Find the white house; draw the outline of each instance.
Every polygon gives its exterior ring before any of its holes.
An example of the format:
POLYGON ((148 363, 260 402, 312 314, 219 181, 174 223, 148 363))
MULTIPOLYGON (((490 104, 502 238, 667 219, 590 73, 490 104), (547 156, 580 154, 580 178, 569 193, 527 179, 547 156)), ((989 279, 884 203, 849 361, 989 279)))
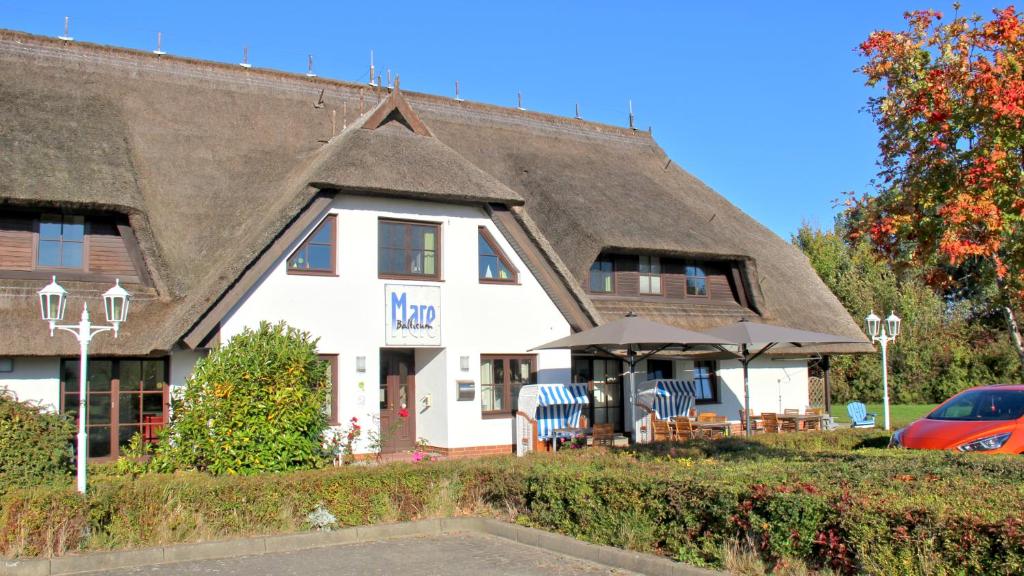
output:
MULTIPOLYGON (((78 345, 66 334, 51 338, 39 315, 36 293, 54 274, 70 294, 67 319, 74 322, 83 303, 100 316, 99 295, 119 278, 135 297, 118 339, 103 333, 91 343, 88 426, 91 458, 114 458, 134 432, 149 437, 166 421, 171 390, 184 385, 196 361, 210 349, 263 320, 283 320, 318 337, 320 353, 332 364, 331 420, 342 427, 354 416, 366 425, 396 430, 385 442, 386 451, 410 450, 418 439, 450 455, 512 452, 516 392, 522 384, 584 382, 591 396, 587 418, 628 432, 620 361, 602 356, 531 350, 541 344, 631 313, 697 331, 748 318, 862 338, 860 330, 799 252, 669 160, 647 132, 398 90, 77 43, 0 30, 0 346, 0 387, 62 411, 77 407, 78 345)), ((641 365, 644 376, 695 380, 698 408, 736 418, 742 402, 742 370, 734 359, 658 356, 641 365)), ((756 412, 808 406, 808 358, 866 350, 859 344, 765 355, 751 366, 752 410, 756 412)))

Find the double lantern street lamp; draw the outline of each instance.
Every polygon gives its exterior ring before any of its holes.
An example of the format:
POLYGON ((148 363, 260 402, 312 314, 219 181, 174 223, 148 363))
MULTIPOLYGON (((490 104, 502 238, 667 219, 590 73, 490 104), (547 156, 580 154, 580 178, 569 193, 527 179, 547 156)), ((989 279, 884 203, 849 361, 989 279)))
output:
POLYGON ((87 416, 87 367, 89 343, 94 336, 105 331, 113 331, 114 337, 118 335, 120 324, 126 320, 131 296, 120 284, 118 279, 114 286, 103 294, 104 309, 109 326, 94 325, 90 322, 87 306, 84 302, 79 324, 57 324, 63 320, 67 302, 67 291, 57 283, 54 275, 51 283, 38 292, 43 320, 49 323, 51 338, 56 328, 76 335, 80 345, 80 369, 77 450, 77 486, 80 493, 86 493, 87 434, 86 430, 87 416))
POLYGON ((887 345, 896 339, 900 333, 901 319, 892 312, 884 322, 872 311, 866 318, 867 332, 873 342, 881 343, 884 422, 886 432, 890 430, 890 408, 887 375, 887 345))

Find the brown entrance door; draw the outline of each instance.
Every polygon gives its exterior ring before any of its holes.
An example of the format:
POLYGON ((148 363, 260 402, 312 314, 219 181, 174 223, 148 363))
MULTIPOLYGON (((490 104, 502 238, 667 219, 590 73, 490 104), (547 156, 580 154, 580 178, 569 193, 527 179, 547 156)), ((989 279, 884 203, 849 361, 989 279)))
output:
POLYGON ((413 350, 391 349, 381 349, 380 354, 380 386, 379 390, 380 428, 382 453, 390 453, 414 449, 416 440, 415 431, 416 408, 415 403, 415 369, 414 354, 413 350))

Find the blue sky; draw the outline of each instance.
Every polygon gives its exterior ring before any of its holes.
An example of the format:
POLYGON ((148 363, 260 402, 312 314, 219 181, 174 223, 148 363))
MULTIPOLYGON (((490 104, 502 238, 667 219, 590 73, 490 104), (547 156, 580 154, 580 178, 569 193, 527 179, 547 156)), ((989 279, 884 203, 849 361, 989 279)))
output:
MULTIPOLYGON (((313 54, 316 74, 356 82, 367 80, 369 52, 373 48, 378 71, 400 73, 404 89, 451 96, 459 79, 463 98, 513 107, 520 90, 527 109, 571 116, 578 102, 583 118, 619 125, 627 124, 627 101, 632 99, 638 128, 653 127, 654 137, 675 161, 787 240, 803 221, 830 227, 835 213, 833 202, 845 191, 867 191, 875 169, 877 135, 869 116, 861 111, 870 93, 854 70, 861 61, 853 49, 874 29, 900 27, 904 9, 931 8, 952 12, 952 2, 893 1, 827 2, 562 2, 556 1, 448 2, 183 2, 19 2, 0 0, 0 27, 56 36, 63 32, 63 16, 71 16, 71 35, 79 40, 150 50, 155 48, 157 32, 162 32, 164 50, 171 54, 227 62, 239 62, 246 45, 252 65, 305 73, 307 54, 313 54)), ((996 5, 962 1, 964 11, 988 14, 996 5)))

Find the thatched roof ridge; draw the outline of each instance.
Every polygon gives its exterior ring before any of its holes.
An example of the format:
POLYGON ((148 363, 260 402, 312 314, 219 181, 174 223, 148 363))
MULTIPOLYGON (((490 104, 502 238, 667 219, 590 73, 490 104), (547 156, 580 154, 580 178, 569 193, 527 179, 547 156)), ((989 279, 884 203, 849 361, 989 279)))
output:
MULTIPOLYGON (((593 303, 581 289, 589 265, 599 253, 610 249, 743 261, 755 303, 765 317, 803 329, 861 335, 858 328, 796 250, 673 163, 646 132, 551 115, 401 91, 430 135, 411 132, 399 122, 382 122, 373 130, 357 129, 388 99, 390 91, 352 83, 147 53, 0 31, 0 172, 0 207, 5 203, 91 206, 128 214, 156 284, 145 313, 146 325, 113 347, 98 341, 96 353, 136 354, 172 348, 323 189, 476 204, 516 205, 516 216, 590 318, 610 314, 609 302, 593 303)), ((56 342, 45 338, 0 336, 0 351, 6 354, 53 355, 56 342)), ((3 290, 15 285, 0 281, 0 309, 35 308, 35 303, 3 290)), ((707 310, 673 316, 679 325, 719 318, 707 310)), ((61 353, 74 353, 73 345, 62 345, 61 353)))

